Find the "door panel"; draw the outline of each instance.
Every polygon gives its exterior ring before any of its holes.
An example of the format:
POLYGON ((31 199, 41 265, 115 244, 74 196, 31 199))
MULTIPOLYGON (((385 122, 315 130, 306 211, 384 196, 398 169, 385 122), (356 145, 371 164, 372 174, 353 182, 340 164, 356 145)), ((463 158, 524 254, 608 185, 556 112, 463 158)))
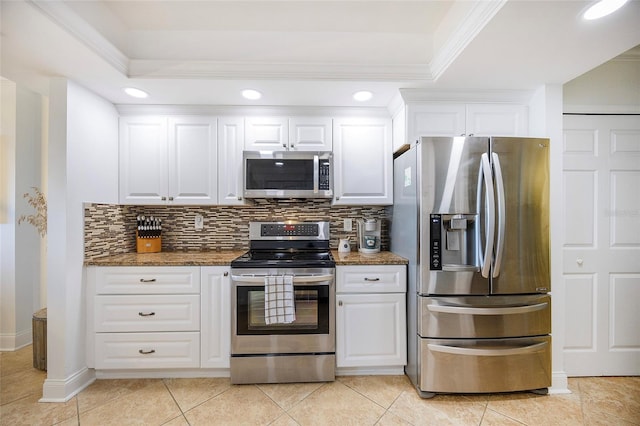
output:
MULTIPOLYGON (((492 294, 543 293, 550 291, 549 222, 549 141, 545 139, 521 138, 492 138, 492 146, 494 165, 494 172, 498 172, 498 161, 504 187, 504 214, 498 213, 498 229, 500 225, 500 220, 504 220, 504 243, 501 259, 497 259, 493 273, 492 294)), ((496 241, 500 244, 498 235, 496 241)))
POLYGON ((637 308, 637 301, 640 297, 640 214, 640 116, 582 116, 564 116, 563 190, 564 198, 563 268, 565 289, 566 335, 564 347, 564 366, 568 376, 640 375, 640 338, 636 328, 640 322, 640 312, 637 308))

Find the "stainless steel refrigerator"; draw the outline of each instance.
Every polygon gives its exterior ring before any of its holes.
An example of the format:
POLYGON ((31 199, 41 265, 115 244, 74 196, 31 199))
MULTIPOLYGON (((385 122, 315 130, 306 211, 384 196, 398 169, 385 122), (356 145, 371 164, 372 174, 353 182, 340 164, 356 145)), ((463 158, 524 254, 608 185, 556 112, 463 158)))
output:
POLYGON ((391 250, 409 259, 407 308, 408 322, 408 361, 406 372, 422 397, 430 397, 437 393, 487 393, 528 390, 544 393, 551 384, 551 316, 549 239, 549 139, 491 137, 424 137, 394 160, 394 201, 391 225, 391 250))

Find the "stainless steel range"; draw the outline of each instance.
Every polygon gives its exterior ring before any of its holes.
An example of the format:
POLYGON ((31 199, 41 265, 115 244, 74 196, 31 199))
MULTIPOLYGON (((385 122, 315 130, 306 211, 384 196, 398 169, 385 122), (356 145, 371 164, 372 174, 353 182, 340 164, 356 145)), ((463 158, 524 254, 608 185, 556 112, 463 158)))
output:
POLYGON ((249 231, 250 251, 231 262, 232 282, 231 302, 232 306, 231 382, 235 384, 331 381, 335 379, 335 264, 329 249, 329 222, 251 222, 249 231))

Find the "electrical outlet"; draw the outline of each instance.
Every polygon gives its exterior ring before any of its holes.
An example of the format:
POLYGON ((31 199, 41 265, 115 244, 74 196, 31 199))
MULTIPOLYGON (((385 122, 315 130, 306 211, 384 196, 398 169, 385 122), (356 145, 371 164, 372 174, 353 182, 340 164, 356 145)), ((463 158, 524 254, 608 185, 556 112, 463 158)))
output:
POLYGON ((203 229, 204 224, 203 220, 203 216, 200 214, 196 214, 195 217, 194 225, 196 230, 200 230, 203 229))
POLYGON ((349 232, 353 231, 352 230, 353 225, 352 224, 352 219, 348 218, 347 217, 344 221, 343 230, 349 232))

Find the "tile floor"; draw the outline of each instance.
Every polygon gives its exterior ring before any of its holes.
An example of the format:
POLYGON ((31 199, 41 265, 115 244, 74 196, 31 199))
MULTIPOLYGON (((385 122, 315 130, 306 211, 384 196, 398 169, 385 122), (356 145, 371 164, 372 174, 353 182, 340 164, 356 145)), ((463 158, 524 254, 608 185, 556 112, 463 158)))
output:
POLYGON ((429 400, 420 399, 405 376, 376 376, 340 377, 333 383, 260 385, 231 385, 228 379, 98 380, 67 403, 38 403, 46 373, 32 368, 32 347, 28 346, 16 352, 0 352, 0 425, 185 425, 411 425, 640 425, 640 377, 573 378, 568 381, 572 394, 540 396, 527 393, 480 395, 441 395, 429 400))

